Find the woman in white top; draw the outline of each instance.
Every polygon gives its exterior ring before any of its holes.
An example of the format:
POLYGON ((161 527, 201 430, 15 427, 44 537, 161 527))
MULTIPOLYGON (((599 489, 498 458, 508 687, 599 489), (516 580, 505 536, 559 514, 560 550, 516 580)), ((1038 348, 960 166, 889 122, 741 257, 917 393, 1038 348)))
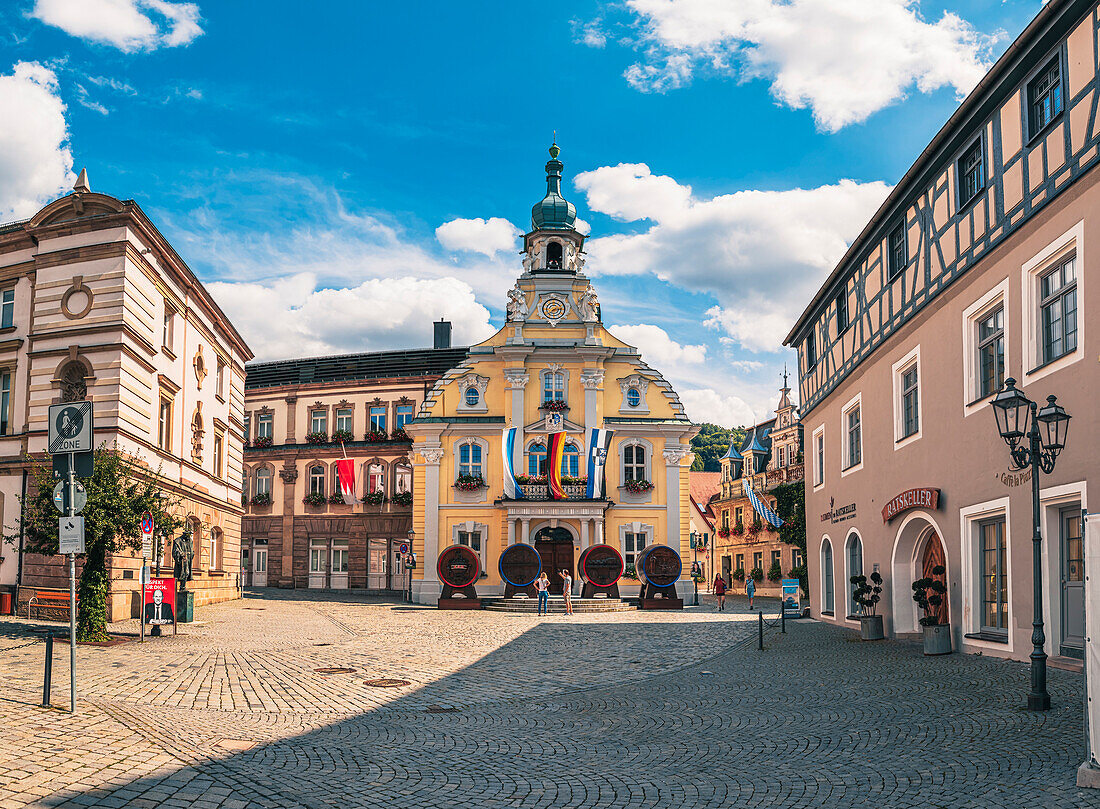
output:
POLYGON ((548 614, 548 596, 549 580, 544 570, 534 583, 538 596, 538 615, 548 614))
POLYGON ((563 596, 567 615, 573 615, 573 610, 571 600, 571 594, 572 578, 568 570, 563 569, 559 575, 562 579, 563 583, 563 596))

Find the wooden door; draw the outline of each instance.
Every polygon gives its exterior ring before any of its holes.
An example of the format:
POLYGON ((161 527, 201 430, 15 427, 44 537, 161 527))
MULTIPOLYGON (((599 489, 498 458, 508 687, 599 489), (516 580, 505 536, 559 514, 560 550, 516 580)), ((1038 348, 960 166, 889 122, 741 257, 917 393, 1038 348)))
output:
POLYGON ((563 591, 563 583, 559 574, 561 570, 568 570, 575 579, 573 556, 574 547, 571 539, 567 541, 555 540, 536 540, 535 547, 541 559, 543 568, 550 581, 549 592, 553 595, 561 595, 563 591))
MULTIPOLYGON (((946 573, 942 576, 934 576, 932 570, 937 566, 941 565, 946 568, 945 554, 939 538, 934 532, 928 540, 924 551, 922 565, 923 577, 930 578, 938 578, 946 587, 947 583, 946 573)), ((949 601, 950 591, 944 594, 944 601, 930 614, 935 614, 941 624, 949 624, 949 601)))

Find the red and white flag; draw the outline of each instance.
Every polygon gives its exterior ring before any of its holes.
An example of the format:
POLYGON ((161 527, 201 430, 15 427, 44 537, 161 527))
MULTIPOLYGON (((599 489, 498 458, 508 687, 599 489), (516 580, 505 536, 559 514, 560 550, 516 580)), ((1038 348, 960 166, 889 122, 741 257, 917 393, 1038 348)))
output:
POLYGON ((350 459, 337 460, 337 469, 341 495, 346 505, 354 505, 357 501, 355 494, 355 482, 354 461, 350 459))

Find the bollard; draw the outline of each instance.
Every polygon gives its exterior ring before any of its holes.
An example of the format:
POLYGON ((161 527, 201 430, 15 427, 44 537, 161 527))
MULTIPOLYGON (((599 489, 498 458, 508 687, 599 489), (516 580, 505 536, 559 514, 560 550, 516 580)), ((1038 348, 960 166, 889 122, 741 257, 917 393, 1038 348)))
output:
POLYGON ((780 617, 781 621, 781 633, 785 634, 785 608, 781 603, 781 613, 780 617))
POLYGON ((758 650, 763 651, 763 636, 764 628, 762 611, 758 611, 758 650))
POLYGON ((43 692, 43 699, 41 707, 46 708, 50 708, 50 698, 52 674, 53 644, 54 638, 52 632, 46 635, 46 645, 44 671, 43 692))

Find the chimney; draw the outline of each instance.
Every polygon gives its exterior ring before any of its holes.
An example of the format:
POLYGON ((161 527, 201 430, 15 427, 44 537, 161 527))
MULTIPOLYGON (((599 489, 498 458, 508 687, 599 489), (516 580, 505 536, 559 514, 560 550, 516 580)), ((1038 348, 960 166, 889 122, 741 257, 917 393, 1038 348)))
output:
POLYGON ((434 323, 434 340, 433 349, 445 349, 451 347, 451 331, 452 325, 449 321, 441 320, 434 323))

